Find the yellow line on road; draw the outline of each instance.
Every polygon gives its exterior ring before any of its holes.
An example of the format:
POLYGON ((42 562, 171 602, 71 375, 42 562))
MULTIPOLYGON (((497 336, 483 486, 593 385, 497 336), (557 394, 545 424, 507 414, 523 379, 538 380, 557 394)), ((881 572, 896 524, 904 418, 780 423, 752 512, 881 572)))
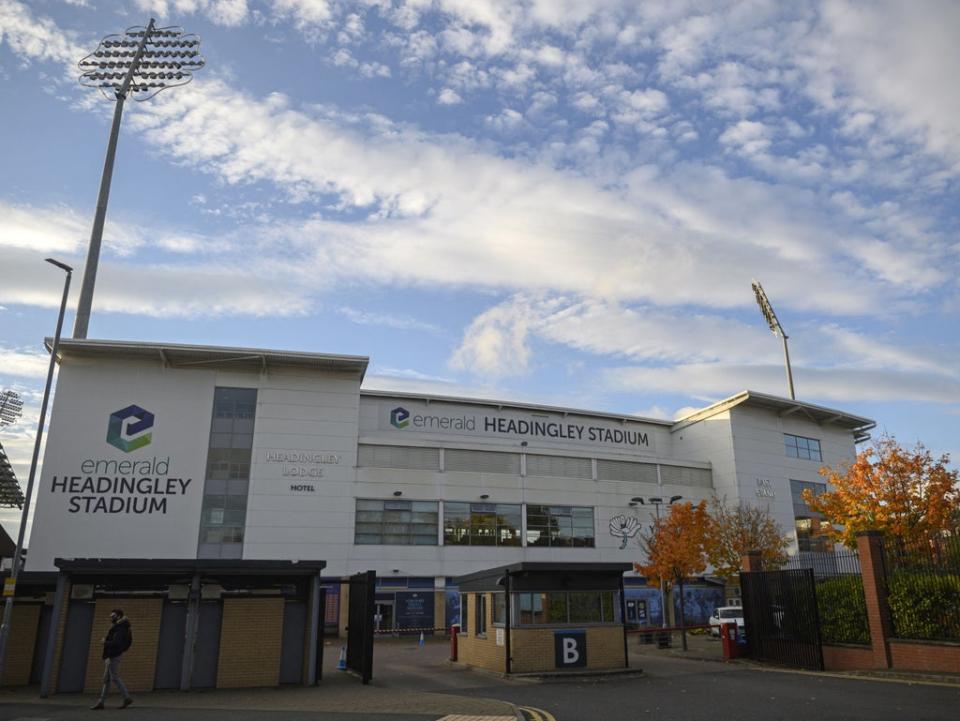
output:
POLYGON ((519 709, 530 716, 530 721, 557 721, 555 717, 549 712, 545 710, 533 707, 525 707, 523 706, 519 709))

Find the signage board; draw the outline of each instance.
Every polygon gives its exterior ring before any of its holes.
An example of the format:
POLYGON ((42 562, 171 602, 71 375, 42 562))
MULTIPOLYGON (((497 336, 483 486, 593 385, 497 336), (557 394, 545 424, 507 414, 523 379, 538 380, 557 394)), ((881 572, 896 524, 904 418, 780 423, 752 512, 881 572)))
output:
POLYGON ((585 667, 587 663, 587 653, 586 630, 569 630, 565 629, 554 632, 555 650, 555 667, 563 669, 585 667))

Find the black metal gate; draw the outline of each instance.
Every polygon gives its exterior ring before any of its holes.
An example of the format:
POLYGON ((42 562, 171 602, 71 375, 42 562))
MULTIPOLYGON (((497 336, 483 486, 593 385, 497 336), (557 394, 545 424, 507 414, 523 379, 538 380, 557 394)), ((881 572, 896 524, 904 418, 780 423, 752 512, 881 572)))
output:
POLYGON ((752 658, 812 670, 823 670, 823 659, 820 635, 820 623, 812 568, 794 570, 741 573, 740 577, 747 644, 752 658))
POLYGON ((372 677, 373 661, 373 647, 376 575, 373 570, 351 576, 349 582, 349 608, 347 632, 347 645, 346 664, 348 669, 360 675, 363 683, 367 684, 372 677))

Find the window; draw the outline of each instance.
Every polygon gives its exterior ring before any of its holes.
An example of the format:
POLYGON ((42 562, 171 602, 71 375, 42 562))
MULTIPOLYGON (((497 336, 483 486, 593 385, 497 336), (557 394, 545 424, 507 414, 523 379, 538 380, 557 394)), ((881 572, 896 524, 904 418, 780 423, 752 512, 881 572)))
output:
POLYGON ((815 439, 797 436, 789 434, 784 434, 785 447, 787 456, 796 458, 819 461, 822 461, 821 449, 819 440, 815 439))
POLYGON ((487 598, 485 593, 478 593, 474 595, 476 599, 475 610, 475 636, 482 637, 486 635, 486 616, 487 598))
POLYGON ((790 480, 795 522, 795 527, 798 544, 798 550, 802 552, 833 552, 833 543, 827 534, 828 526, 821 515, 812 511, 807 505, 802 496, 804 490, 810 490, 815 497, 820 495, 826 491, 826 484, 815 482, 790 480))
POLYGON ((426 501, 364 499, 357 499, 355 519, 355 544, 360 545, 374 544, 393 545, 437 545, 438 523, 438 501, 426 501))
POLYGON ((505 593, 492 593, 493 603, 493 621, 494 625, 504 626, 506 622, 506 610, 505 593))
POLYGON ((245 388, 215 388, 202 506, 198 558, 240 558, 242 554, 257 398, 257 390, 245 388))
POLYGON ((468 621, 469 617, 468 594, 460 594, 460 632, 466 634, 469 629, 469 623, 468 621))
POLYGON ((521 546, 521 506, 517 504, 505 504, 444 502, 444 545, 496 546, 521 546))
POLYGON ((591 507, 551 506, 527 504, 527 545, 545 547, 594 547, 594 511, 591 507))
POLYGON ((586 623, 617 623, 614 591, 577 591, 572 592, 520 593, 514 594, 518 611, 517 625, 581 624, 586 623))

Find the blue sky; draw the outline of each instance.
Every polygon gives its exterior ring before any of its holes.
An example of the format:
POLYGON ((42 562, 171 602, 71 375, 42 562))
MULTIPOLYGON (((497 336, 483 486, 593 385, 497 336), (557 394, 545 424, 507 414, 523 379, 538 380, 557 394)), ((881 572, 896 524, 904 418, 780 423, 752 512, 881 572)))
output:
POLYGON ((0 436, 25 480, 46 363, 41 341, 54 327, 62 276, 42 260, 51 254, 82 271, 113 104, 77 84, 76 64, 105 35, 156 18, 200 34, 207 65, 191 84, 126 107, 89 337, 270 347, 371 356, 366 387, 522 400, 668 418, 746 389, 786 394, 780 346, 756 309, 749 281, 761 280, 790 336, 798 398, 875 418, 880 429, 960 457, 958 177, 960 173, 959 6, 956 2, 637 2, 630 0, 135 0, 0 0, 0 387, 20 390, 27 402, 23 421, 0 436))

